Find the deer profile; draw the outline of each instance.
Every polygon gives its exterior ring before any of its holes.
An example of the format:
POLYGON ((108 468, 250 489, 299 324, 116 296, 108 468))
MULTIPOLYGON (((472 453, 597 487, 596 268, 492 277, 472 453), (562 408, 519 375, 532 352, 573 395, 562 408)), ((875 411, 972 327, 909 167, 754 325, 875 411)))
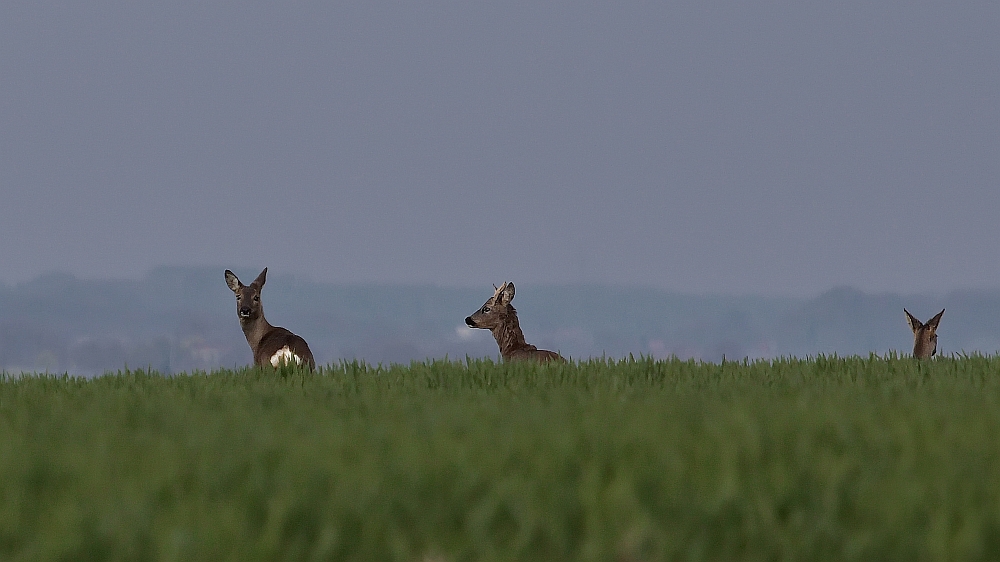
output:
POLYGON ((904 308, 904 312, 906 316, 914 336, 914 347, 913 354, 916 358, 925 359, 932 357, 936 354, 937 344, 938 336, 937 338, 936 330, 945 311, 944 309, 932 318, 925 324, 920 321, 916 318, 904 308))
POLYGON ((566 361, 558 353, 539 349, 535 346, 526 343, 523 333, 520 328, 516 311, 510 303, 514 296, 515 289, 513 283, 505 282, 499 289, 494 285, 495 293, 479 310, 464 320, 469 327, 476 328, 489 329, 492 333, 497 342, 504 361, 523 360, 532 360, 541 362, 554 361, 566 361))
POLYGON ((240 324, 254 357, 254 364, 258 366, 269 365, 276 368, 284 364, 306 365, 310 370, 315 368, 314 358, 305 340, 287 329, 270 325, 265 318, 260 297, 266 278, 267 268, 266 267, 250 285, 243 285, 234 273, 227 269, 225 275, 227 285, 235 293, 240 324))

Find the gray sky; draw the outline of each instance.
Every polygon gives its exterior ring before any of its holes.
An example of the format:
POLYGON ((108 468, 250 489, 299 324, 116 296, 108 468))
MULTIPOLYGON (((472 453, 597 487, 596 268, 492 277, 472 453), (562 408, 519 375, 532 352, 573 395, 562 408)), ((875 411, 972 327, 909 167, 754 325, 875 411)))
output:
POLYGON ((564 2, 237 2, 173 0, 169 2, 12 0, 0 4, 0 278, 15 283, 55 269, 87 277, 139 277, 155 265, 219 265, 300 275, 318 281, 472 285, 583 282, 643 284, 681 291, 805 295, 846 283, 870 291, 926 291, 1000 286, 1000 2, 800 2, 802 1, 564 2))

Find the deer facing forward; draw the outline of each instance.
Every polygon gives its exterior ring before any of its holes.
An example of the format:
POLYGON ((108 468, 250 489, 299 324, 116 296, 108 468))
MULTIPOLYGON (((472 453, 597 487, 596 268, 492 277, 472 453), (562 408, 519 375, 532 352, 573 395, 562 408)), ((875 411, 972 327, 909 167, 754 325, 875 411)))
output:
POLYGON ((315 368, 314 358, 305 340, 287 329, 270 325, 264 316, 260 295, 266 279, 267 268, 266 267, 250 285, 243 285, 234 273, 227 269, 225 275, 227 285, 236 294, 237 312, 241 326, 254 357, 254 364, 258 366, 270 365, 276 368, 284 364, 306 365, 310 370, 315 368))
POLYGON ((566 361, 558 353, 539 349, 535 346, 526 343, 522 330, 520 329, 516 311, 510 303, 514 296, 515 289, 513 283, 507 281, 499 288, 495 287, 495 293, 478 311, 464 320, 469 327, 476 328, 489 329, 492 333, 497 342, 504 361, 521 360, 532 360, 541 362, 554 361, 566 361))
POLYGON ((936 332, 940 321, 945 311, 944 309, 932 318, 925 324, 920 321, 911 314, 904 308, 904 312, 906 316, 914 336, 914 348, 913 353, 914 357, 921 359, 928 359, 936 354, 937 342, 938 338, 936 332))

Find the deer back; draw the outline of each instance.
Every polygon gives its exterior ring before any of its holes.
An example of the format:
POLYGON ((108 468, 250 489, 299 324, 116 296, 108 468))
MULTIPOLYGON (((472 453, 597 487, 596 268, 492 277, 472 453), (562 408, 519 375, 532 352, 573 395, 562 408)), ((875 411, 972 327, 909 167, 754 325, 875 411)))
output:
POLYGON ((311 369, 315 369, 315 361, 313 355, 306 342, 303 338, 282 327, 272 327, 260 340, 257 347, 254 351, 254 360, 256 365, 278 367, 283 363, 290 364, 304 365, 311 369))

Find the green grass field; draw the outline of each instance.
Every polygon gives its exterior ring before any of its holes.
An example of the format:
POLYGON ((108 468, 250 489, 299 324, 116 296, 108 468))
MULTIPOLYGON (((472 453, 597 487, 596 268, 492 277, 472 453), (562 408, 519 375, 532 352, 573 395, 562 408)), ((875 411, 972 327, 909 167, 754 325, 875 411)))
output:
POLYGON ((434 362, 382 368, 347 362, 315 373, 244 370, 171 376, 135 371, 88 379, 46 376, 4 377, 0 382, 0 560, 364 560, 439 561, 508 560, 997 560, 1000 550, 1000 357, 973 356, 920 362, 909 358, 835 358, 705 364, 675 360, 594 361, 562 365, 498 364, 488 361, 434 362))

